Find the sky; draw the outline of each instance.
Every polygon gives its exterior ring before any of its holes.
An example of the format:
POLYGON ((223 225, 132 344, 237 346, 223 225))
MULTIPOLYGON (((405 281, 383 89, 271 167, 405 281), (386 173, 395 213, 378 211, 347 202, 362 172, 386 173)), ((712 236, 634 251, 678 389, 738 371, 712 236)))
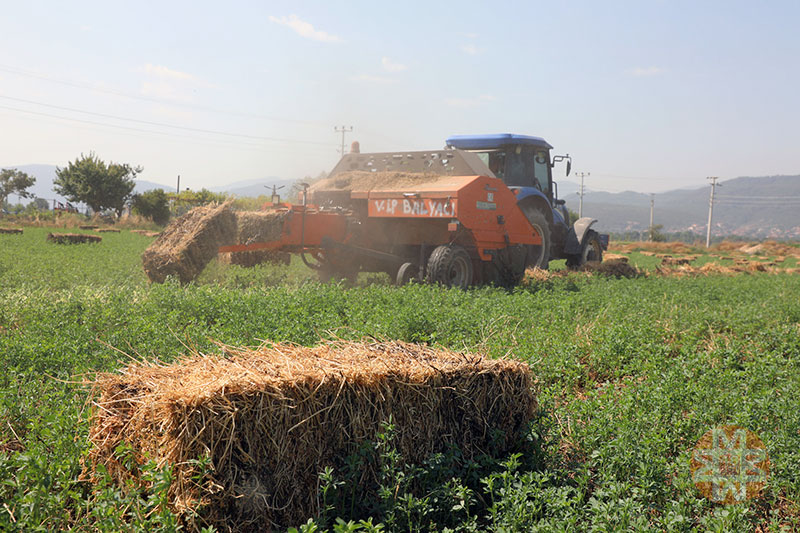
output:
MULTIPOLYGON (((362 152, 439 149, 452 134, 515 133, 543 136, 558 154, 571 154, 574 173, 587 172, 586 185, 591 190, 656 192, 705 186, 709 177, 800 175, 800 1, 521 1, 401 2, 139 1, 3 2, 4 26, 0 40, 0 167, 33 164, 64 165, 91 151, 103 160, 142 166, 141 179, 172 186, 180 174, 182 187, 197 189, 246 180, 298 179, 330 170, 338 162, 343 126, 346 144, 358 139, 362 152)), ((564 166, 554 169, 554 179, 563 179, 564 166)))

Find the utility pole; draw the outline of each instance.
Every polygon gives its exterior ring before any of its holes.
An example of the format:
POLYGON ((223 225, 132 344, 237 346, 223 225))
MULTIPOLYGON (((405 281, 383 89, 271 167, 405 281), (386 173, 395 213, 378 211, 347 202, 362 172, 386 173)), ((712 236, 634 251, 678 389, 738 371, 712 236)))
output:
POLYGON ((180 191, 180 175, 177 176, 177 182, 176 191, 179 195, 180 191))
POLYGON ((653 240, 653 236, 654 214, 654 193, 651 193, 650 205, 650 213, 649 236, 649 241, 652 242, 653 240))
POLYGON ((342 134, 341 149, 341 155, 344 156, 345 154, 345 134, 353 131, 353 126, 346 127, 345 125, 340 127, 334 127, 335 132, 342 134))
POLYGON ((590 175, 590 173, 579 172, 581 173, 576 173, 576 175, 579 175, 581 179, 580 189, 578 193, 580 197, 579 208, 579 218, 583 217, 582 216, 582 210, 584 191, 584 177, 590 175))
POLYGON ((709 205, 709 209, 707 230, 706 247, 710 247, 711 233, 711 229, 715 188, 717 185, 716 180, 717 182, 718 177, 708 177, 707 179, 711 181, 711 188, 709 205))

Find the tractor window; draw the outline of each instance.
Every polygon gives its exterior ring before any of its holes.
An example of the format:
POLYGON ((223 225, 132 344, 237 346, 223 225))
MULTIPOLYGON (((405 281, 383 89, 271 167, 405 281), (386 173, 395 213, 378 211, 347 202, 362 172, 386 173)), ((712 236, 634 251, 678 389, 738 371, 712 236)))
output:
POLYGON ((507 151, 506 174, 504 180, 508 186, 527 187, 537 187, 534 178, 535 174, 534 155, 534 151, 530 147, 524 146, 510 146, 507 151))
POLYGON ((545 151, 536 151, 534 158, 534 173, 538 188, 547 194, 549 189, 549 175, 548 153, 545 151))
POLYGON ((499 151, 489 151, 485 152, 475 152, 481 160, 494 174, 497 178, 504 179, 506 156, 505 152, 499 151))

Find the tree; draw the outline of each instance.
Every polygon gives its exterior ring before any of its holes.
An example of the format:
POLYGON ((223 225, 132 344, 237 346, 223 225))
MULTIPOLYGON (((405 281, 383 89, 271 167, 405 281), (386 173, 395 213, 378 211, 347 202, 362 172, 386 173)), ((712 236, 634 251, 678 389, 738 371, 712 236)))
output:
POLYGON ((658 224, 650 227, 649 230, 649 240, 653 242, 666 242, 666 236, 659 230, 663 229, 663 225, 658 224))
POLYGON ((36 182, 35 178, 25 173, 15 169, 4 169, 0 171, 0 206, 4 205, 7 199, 10 194, 16 194, 25 199, 33 195, 26 190, 36 182))
POLYGON ((134 189, 136 175, 142 171, 142 167, 132 167, 128 164, 106 163, 100 159, 92 152, 87 156, 81 155, 74 163, 70 162, 66 168, 57 168, 56 173, 57 177, 54 181, 56 191, 71 201, 86 203, 94 212, 101 212, 106 209, 112 209, 120 216, 134 189))
POLYGON ((49 203, 46 199, 40 198, 35 198, 32 203, 36 210, 41 211, 48 211, 49 209, 49 203))
POLYGON ((170 212, 168 198, 163 189, 155 189, 139 194, 133 196, 132 207, 133 211, 142 216, 151 219, 157 224, 162 225, 166 225, 170 217, 170 212))

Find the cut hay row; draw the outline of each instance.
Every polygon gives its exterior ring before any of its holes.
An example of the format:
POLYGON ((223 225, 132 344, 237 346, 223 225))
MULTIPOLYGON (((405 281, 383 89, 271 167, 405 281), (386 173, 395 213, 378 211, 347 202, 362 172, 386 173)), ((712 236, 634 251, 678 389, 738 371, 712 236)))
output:
POLYGON ((102 242, 102 237, 96 235, 71 233, 48 233, 46 240, 49 242, 60 244, 72 244, 93 243, 102 242))
POLYGON ((213 205, 197 207, 172 222, 162 233, 145 251, 142 256, 144 270, 151 281, 161 283, 169 276, 175 276, 183 283, 187 283, 195 279, 211 259, 215 257, 220 246, 232 244, 236 234, 236 220, 228 202, 220 205, 213 205))
MULTIPOLYGON (((170 505, 193 529, 212 524, 221 530, 265 531, 302 523, 319 512, 318 477, 325 467, 344 468, 344 460, 366 442, 374 442, 385 423, 393 421, 396 448, 407 462, 416 463, 456 445, 467 459, 483 453, 507 454, 516 445, 519 433, 531 420, 536 406, 529 366, 523 363, 452 352, 399 342, 334 342, 311 348, 280 344, 255 350, 225 348, 225 356, 194 355, 172 365, 134 364, 117 374, 99 374, 94 386, 99 396, 93 415, 90 437, 94 447, 89 457, 93 465, 103 464, 120 484, 136 477, 113 453, 122 442, 132 446, 138 461, 149 456, 162 465, 173 464, 173 480, 168 493, 170 505), (199 480, 195 459, 207 456, 211 466, 204 479, 199 480)), ((374 486, 376 473, 365 466, 360 489, 374 486)))
POLYGON ((8 228, 0 227, 0 234, 22 234, 24 230, 17 228, 8 228))

